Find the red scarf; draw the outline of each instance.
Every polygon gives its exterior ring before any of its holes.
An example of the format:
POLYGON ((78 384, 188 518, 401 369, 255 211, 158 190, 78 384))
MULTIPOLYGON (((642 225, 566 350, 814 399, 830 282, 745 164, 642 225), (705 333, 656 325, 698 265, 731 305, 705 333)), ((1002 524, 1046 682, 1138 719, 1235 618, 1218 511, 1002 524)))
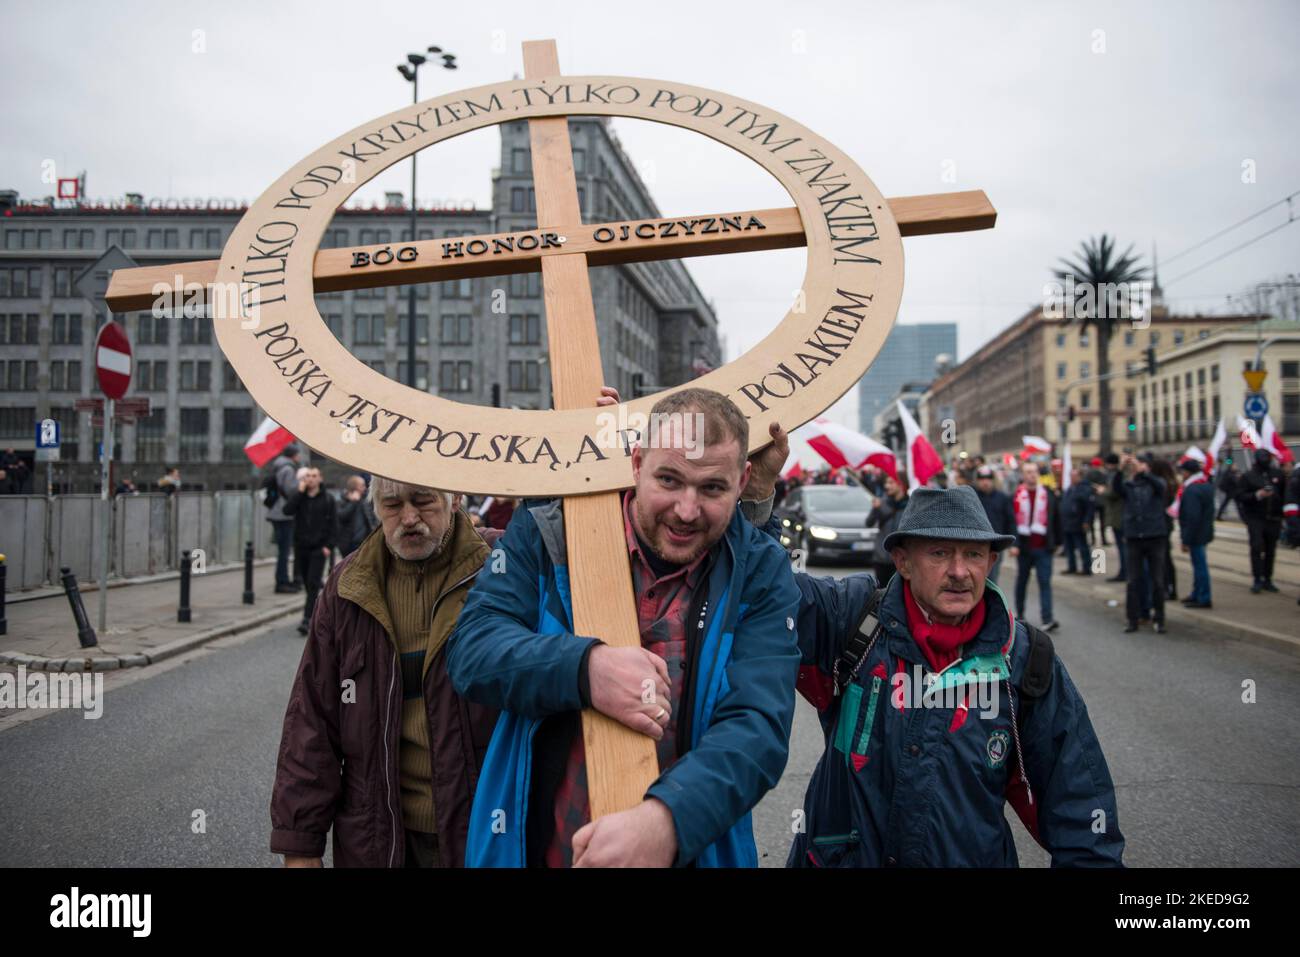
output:
POLYGON ((976 637, 985 621, 985 603, 981 600, 959 625, 948 625, 928 620, 913 597, 909 582, 905 581, 903 586, 905 603, 910 633, 934 671, 942 670, 958 658, 958 649, 976 637))
POLYGON ((1185 489, 1193 484, 1207 481, 1207 475, 1203 472, 1199 472, 1193 474, 1182 483, 1178 488, 1174 502, 1166 509, 1167 514, 1174 518, 1178 518, 1181 498, 1185 489))

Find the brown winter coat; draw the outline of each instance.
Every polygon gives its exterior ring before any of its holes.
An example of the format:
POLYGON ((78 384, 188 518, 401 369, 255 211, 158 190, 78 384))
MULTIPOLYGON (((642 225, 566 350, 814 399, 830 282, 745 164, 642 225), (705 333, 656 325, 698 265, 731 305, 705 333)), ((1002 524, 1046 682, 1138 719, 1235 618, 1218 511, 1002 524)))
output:
MULTIPOLYGON (((398 761, 402 700, 401 672, 381 575, 386 545, 380 527, 334 570, 319 597, 286 712, 270 809, 273 828, 270 849, 279 854, 318 857, 324 854, 326 834, 333 828, 334 866, 402 867, 405 859, 405 837, 400 804, 398 761)), ((429 723, 439 855, 444 866, 462 866, 474 787, 498 714, 455 694, 445 668, 445 639, 453 629, 469 589, 500 532, 477 533, 463 512, 457 511, 449 547, 453 550, 445 589, 434 605, 432 625, 439 650, 425 673, 423 689, 429 723)))

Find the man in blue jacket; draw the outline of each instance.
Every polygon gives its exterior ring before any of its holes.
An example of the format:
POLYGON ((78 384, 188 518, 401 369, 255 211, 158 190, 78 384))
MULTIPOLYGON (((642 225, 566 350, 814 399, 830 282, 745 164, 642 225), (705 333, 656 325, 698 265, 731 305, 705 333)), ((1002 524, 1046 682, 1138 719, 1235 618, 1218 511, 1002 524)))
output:
POLYGON ((468 866, 757 866, 749 811, 777 783, 786 763, 799 657, 794 631, 799 596, 784 549, 737 513, 737 500, 749 477, 747 421, 730 399, 708 390, 685 389, 660 400, 653 409, 647 443, 631 450, 635 487, 623 496, 625 530, 642 642, 640 648, 615 648, 573 632, 562 502, 527 503, 517 511, 486 574, 479 575, 448 644, 448 669, 458 694, 503 711, 479 776, 465 860, 468 866), (580 713, 587 706, 656 739, 660 774, 637 807, 590 821, 580 713))
POLYGON ((1177 512, 1182 551, 1189 554, 1193 572, 1193 585, 1191 593, 1183 602, 1186 607, 1207 609, 1212 608, 1211 585, 1205 549, 1213 539, 1216 513, 1215 490, 1196 459, 1187 458, 1178 464, 1180 469, 1188 473, 1178 493, 1177 512))
MULTIPOLYGON (((1015 843, 1003 810, 1009 801, 1055 866, 1121 866, 1123 846, 1112 779, 1083 701, 1046 634, 1015 619, 1004 594, 986 579, 998 552, 1016 539, 994 531, 972 488, 917 489, 897 529, 885 541, 899 571, 881 592, 869 574, 836 579, 798 575, 799 690, 818 709, 827 744, 804 797, 804 826, 792 846, 787 866, 847 867, 906 866, 1017 866, 1015 843)), ((756 454, 756 475, 745 497, 759 495, 783 457, 784 434, 776 427, 773 450, 756 454)), ((755 521, 767 521, 764 502, 743 502, 742 510, 755 521)))

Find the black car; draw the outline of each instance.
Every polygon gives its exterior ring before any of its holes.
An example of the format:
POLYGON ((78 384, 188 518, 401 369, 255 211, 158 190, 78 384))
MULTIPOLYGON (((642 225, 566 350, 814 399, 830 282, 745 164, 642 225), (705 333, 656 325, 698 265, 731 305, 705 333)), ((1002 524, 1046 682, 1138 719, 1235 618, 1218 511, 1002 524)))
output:
POLYGON ((797 488, 788 494, 776 510, 776 515, 782 526, 782 544, 793 554, 797 548, 802 551, 809 565, 822 558, 834 558, 842 562, 855 558, 870 562, 875 546, 878 529, 865 527, 866 519, 872 508, 872 499, 862 487, 851 485, 810 485, 797 488))

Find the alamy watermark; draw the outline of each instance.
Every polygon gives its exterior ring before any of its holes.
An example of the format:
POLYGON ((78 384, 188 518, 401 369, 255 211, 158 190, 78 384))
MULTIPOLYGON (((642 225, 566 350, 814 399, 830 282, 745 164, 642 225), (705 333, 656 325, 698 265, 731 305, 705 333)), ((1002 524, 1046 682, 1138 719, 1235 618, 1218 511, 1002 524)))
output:
POLYGON ((16 673, 0 672, 0 709, 82 709, 84 719, 99 719, 102 715, 103 674, 99 672, 28 672, 24 665, 18 665, 16 673))
POLYGON ((1150 324, 1153 282, 1146 280, 1128 282, 1095 284, 1088 282, 1076 282, 1072 274, 1067 274, 1063 281, 1053 281, 1043 285, 1043 314, 1045 318, 1056 320, 1089 319, 1110 319, 1132 322, 1136 328, 1145 328, 1150 324))

